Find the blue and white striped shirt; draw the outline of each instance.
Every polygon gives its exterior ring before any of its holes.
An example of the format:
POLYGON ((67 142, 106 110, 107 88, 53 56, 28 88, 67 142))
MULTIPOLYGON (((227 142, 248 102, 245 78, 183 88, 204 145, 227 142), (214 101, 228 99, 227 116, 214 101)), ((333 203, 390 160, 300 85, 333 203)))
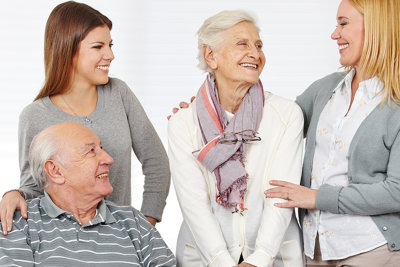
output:
POLYGON ((55 205, 46 193, 45 195, 28 201, 28 220, 23 219, 19 211, 14 214, 13 229, 7 236, 0 235, 0 266, 32 266, 36 265, 49 266, 175 266, 176 262, 174 256, 165 243, 158 232, 139 211, 129 206, 118 206, 111 202, 103 200, 99 203, 95 217, 83 226, 75 219, 71 213, 62 210, 55 205))

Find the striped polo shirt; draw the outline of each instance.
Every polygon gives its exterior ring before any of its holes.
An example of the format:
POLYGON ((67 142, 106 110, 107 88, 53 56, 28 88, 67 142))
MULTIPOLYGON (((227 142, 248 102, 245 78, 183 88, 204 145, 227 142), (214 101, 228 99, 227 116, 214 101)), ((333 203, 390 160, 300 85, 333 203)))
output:
POLYGON ((28 220, 23 219, 19 211, 15 212, 12 231, 6 236, 0 235, 0 266, 31 266, 35 265, 48 266, 175 266, 176 262, 174 256, 165 243, 158 232, 139 211, 129 206, 118 206, 111 202, 103 200, 99 203, 95 217, 83 226, 76 220, 72 214, 60 209, 54 204, 46 192, 45 195, 28 201, 28 220))

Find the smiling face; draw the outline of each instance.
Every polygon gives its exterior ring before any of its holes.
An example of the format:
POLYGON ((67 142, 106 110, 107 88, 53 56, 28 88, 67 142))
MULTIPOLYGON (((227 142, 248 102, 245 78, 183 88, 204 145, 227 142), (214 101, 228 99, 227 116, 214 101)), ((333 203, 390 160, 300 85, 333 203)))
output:
POLYGON ((358 67, 360 62, 364 44, 365 31, 364 24, 364 18, 362 14, 358 12, 358 10, 352 6, 348 0, 343 0, 338 8, 337 17, 337 27, 330 37, 334 40, 336 40, 339 48, 340 56, 340 61, 341 65, 346 66, 358 67))
POLYGON ((213 53, 213 61, 208 63, 211 68, 212 68, 218 84, 230 84, 234 87, 239 84, 243 84, 249 86, 257 82, 265 64, 265 57, 262 48, 262 43, 258 31, 252 22, 243 21, 228 29, 221 33, 222 43, 213 53))
POLYGON ((95 28, 88 33, 84 39, 80 42, 78 50, 73 59, 73 67, 72 78, 75 83, 85 84, 91 86, 108 83, 108 76, 109 68, 114 56, 111 48, 112 46, 112 41, 109 28, 104 25, 95 28))
POLYGON ((62 159, 61 168, 61 172, 64 178, 65 184, 76 195, 86 199, 100 199, 111 193, 113 189, 109 181, 108 175, 110 166, 113 162, 113 158, 103 150, 99 139, 91 130, 81 125, 75 125, 71 128, 67 123, 68 128, 65 128, 64 133, 59 134, 58 138, 62 138, 62 149, 60 149, 59 157, 62 159))

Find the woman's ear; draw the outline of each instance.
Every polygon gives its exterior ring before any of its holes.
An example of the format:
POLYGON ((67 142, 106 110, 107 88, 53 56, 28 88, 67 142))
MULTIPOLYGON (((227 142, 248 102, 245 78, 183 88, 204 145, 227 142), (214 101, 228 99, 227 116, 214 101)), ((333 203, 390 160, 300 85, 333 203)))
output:
POLYGON ((214 51, 208 46, 207 45, 203 45, 203 55, 205 60, 208 65, 212 70, 216 70, 218 65, 217 64, 217 60, 216 60, 214 51))
POLYGON ((59 184, 63 184, 65 183, 65 179, 62 173, 62 168, 58 162, 54 160, 46 160, 44 164, 44 169, 46 173, 48 179, 54 183, 59 184))

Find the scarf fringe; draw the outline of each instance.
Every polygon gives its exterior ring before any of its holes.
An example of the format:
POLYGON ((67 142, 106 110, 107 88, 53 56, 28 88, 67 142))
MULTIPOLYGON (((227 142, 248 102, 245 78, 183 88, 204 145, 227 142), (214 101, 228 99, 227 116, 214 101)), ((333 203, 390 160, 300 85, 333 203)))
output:
POLYGON ((229 187, 223 192, 218 194, 217 192, 216 200, 220 205, 226 208, 230 208, 234 209, 232 213, 243 212, 243 211, 248 209, 244 208, 244 196, 247 191, 247 184, 248 174, 245 175, 239 178, 229 187), (242 188, 244 185, 243 189, 239 191, 240 197, 240 201, 239 203, 235 203, 229 202, 229 197, 232 191, 235 187, 238 188, 242 188))

